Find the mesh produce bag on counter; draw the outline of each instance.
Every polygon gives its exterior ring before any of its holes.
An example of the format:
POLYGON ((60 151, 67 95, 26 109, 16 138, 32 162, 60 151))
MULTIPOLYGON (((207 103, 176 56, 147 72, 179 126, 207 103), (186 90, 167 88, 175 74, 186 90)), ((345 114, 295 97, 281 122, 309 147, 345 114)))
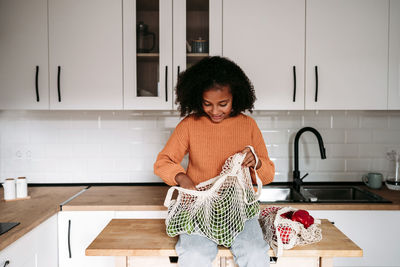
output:
POLYGON ((259 218, 259 220, 264 236, 264 238, 274 250, 276 256, 281 256, 283 252, 283 249, 290 249, 297 245, 303 245, 315 243, 322 240, 322 231, 320 227, 320 220, 314 220, 314 218, 307 218, 308 212, 303 210, 299 212, 300 215, 305 216, 304 219, 298 216, 295 218, 295 212, 300 210, 290 207, 268 207, 261 211, 259 218), (296 221, 297 218, 300 221, 296 221), (311 219, 311 223, 308 219, 311 219))
MULTIPOLYGON (((249 169, 241 166, 246 154, 237 153, 227 159, 219 176, 199 184, 196 187, 198 191, 182 188, 176 186, 169 188, 164 204, 168 209, 168 214, 166 220, 166 230, 168 235, 172 237, 184 233, 201 235, 206 237, 220 245, 227 247, 231 246, 235 238, 244 228, 245 222, 259 214, 259 206, 258 199, 261 192, 262 183, 258 176, 256 171, 254 170, 258 188, 257 193, 254 190, 249 169), (177 199, 171 200, 174 190, 178 191, 177 199)), ((248 146, 255 157, 257 167, 258 159, 252 147, 248 146)))

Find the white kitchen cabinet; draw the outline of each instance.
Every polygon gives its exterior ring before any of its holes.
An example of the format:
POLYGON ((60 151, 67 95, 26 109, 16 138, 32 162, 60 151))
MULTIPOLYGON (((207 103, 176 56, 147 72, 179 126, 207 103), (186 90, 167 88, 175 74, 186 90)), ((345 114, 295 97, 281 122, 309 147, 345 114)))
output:
MULTIPOLYGON (((206 56, 222 55, 222 0, 208 0, 204 1, 194 0, 173 0, 173 87, 175 88, 178 78, 179 73, 183 71, 206 56), (199 53, 187 50, 187 43, 192 47, 192 40, 196 40, 200 38, 208 42, 208 52, 199 53)), ((175 103, 175 92, 173 92, 173 105, 174 109, 178 109, 175 103)))
POLYGON ((237 62, 253 82, 257 98, 254 109, 309 109, 313 110, 326 109, 339 110, 337 109, 387 110, 388 38, 389 0, 345 0, 269 1, 253 0, 247 1, 245 6, 240 0, 225 0, 223 4, 223 54, 237 62))
POLYGON ((272 109, 276 110, 299 109, 304 109, 304 60, 305 38, 305 0, 254 0, 246 1, 246 5, 241 0, 224 0, 223 5, 223 55, 235 61, 244 71, 253 83, 257 98, 254 109, 272 109))
POLYGON ((306 9, 306 93, 305 108, 313 110, 326 109, 336 110, 340 109, 351 110, 355 109, 368 110, 387 110, 388 38, 389 0, 307 0, 306 9))
POLYGON ((8 0, 1 0, 0 5, 0 34, 2 38, 0 46, 0 109, 122 109, 123 100, 122 83, 122 2, 110 0, 77 0, 73 1, 61 0, 35 0, 31 1, 21 0, 16 1, 8 0))
POLYGON ((36 243, 36 256, 37 254, 36 263, 35 267, 53 267, 58 265, 58 215, 56 214, 51 217, 34 229, 36 233, 35 239, 36 243))
POLYGON ((172 109, 172 0, 123 0, 123 23, 124 45, 124 109, 172 109), (144 34, 144 40, 139 44, 137 37, 137 25, 141 22, 149 28, 144 34))
POLYGON ((124 67, 124 109, 133 109, 170 110, 174 108, 175 94, 174 87, 176 83, 178 74, 188 66, 210 54, 214 55, 221 54, 222 0, 208 1, 186 0, 123 0, 124 67), (191 45, 190 40, 200 38, 209 42, 209 52, 199 53, 192 53, 187 50, 187 44, 191 45), (137 25, 145 25, 147 30, 139 31, 137 25), (143 38, 138 37, 140 34, 143 38))
POLYGON ((9 264, 6 267, 35 267, 36 258, 35 237, 34 239, 35 234, 34 230, 32 230, 6 248, 0 252, 0 266, 6 266, 5 264, 8 260, 9 264), (23 254, 20 253, 23 252, 23 254))
POLYGON ((102 267, 114 267, 115 261, 114 257, 101 257, 85 256, 85 250, 90 244, 109 222, 114 217, 115 211, 61 211, 58 216, 58 238, 59 260, 59 267, 68 267, 72 266, 77 267, 91 266, 102 267))
POLYGON ((49 103, 48 70, 47 0, 33 0, 29 1, 19 0, 0 0, 0 34, 1 38, 0 45, 0 109, 49 109, 49 103))
POLYGON ((389 34, 389 75, 388 106, 388 110, 396 110, 400 109, 400 0, 390 0, 390 11, 389 34))
POLYGON ((339 229, 363 250, 363 258, 334 258, 334 266, 400 266, 400 244, 399 240, 400 234, 400 229, 397 224, 400 220, 400 211, 366 210, 309 210, 310 214, 315 217, 327 219, 335 223, 335 226, 339 229))
POLYGON ((122 1, 108 0, 49 0, 49 37, 50 109, 122 109, 123 99, 122 76, 122 1))
POLYGON ((4 264, 8 261, 7 267, 53 267, 58 265, 57 248, 57 215, 54 215, 26 234, 0 252, 0 266, 7 266, 4 264))

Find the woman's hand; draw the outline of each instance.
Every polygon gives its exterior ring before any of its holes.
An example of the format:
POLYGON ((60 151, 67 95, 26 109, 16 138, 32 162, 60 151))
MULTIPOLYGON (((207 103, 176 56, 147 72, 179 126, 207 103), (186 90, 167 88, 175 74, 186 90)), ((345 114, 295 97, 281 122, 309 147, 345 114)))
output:
POLYGON ((181 187, 187 189, 193 190, 197 190, 193 182, 188 175, 187 175, 183 173, 178 173, 175 178, 175 180, 178 184, 181 187))
POLYGON ((243 161, 242 166, 245 167, 252 167, 256 169, 260 168, 262 163, 261 162, 259 159, 257 166, 255 168, 256 161, 255 157, 250 148, 246 147, 241 153, 246 153, 245 159, 243 161))

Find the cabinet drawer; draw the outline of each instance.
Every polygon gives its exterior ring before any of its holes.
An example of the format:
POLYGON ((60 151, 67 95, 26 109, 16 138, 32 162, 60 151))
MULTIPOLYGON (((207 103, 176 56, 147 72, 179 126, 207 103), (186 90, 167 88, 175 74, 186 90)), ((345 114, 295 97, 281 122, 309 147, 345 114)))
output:
POLYGON ((36 266, 35 262, 36 260, 35 245, 34 230, 33 230, 22 237, 0 252, 0 266, 4 266, 7 260, 9 263, 6 267, 31 267, 36 266))
MULTIPOLYGON (((135 256, 131 257, 116 257, 115 267, 132 267, 136 266, 157 267, 177 267, 178 265, 177 263, 173 263, 171 262, 169 257, 165 257, 155 256, 154 257, 148 256, 135 256)), ((213 262, 212 267, 218 267, 222 266, 221 263, 221 258, 217 257, 213 262)), ((233 267, 235 265, 225 265, 226 267, 231 266, 233 267)))

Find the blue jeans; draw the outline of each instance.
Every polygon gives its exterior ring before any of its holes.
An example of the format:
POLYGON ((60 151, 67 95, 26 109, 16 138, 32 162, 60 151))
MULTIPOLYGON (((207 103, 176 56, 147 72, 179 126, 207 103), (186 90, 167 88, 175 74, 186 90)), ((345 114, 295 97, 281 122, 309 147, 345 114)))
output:
MULTIPOLYGON (((264 241, 262 231, 257 218, 253 218, 245 223, 244 229, 236 238, 230 248, 236 263, 240 267, 269 267, 269 258, 268 253, 269 245, 264 241)), ((218 251, 217 244, 205 237, 193 234, 194 235, 181 234, 175 248, 179 258, 178 263, 179 267, 212 267, 212 262, 216 256, 218 251)))

